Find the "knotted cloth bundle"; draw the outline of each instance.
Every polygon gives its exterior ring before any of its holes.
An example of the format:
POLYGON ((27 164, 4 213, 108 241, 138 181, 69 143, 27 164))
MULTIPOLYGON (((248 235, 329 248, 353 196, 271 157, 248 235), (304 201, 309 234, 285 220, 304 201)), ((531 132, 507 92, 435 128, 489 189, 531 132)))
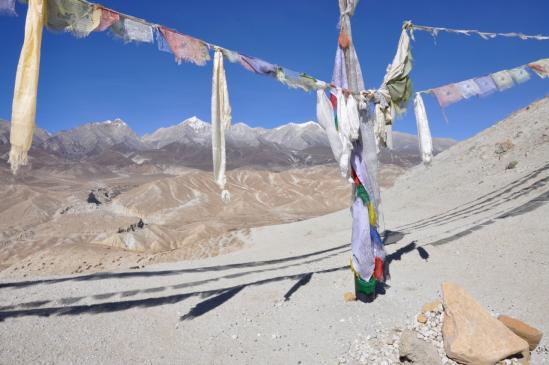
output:
POLYGON ((389 67, 380 89, 385 89, 389 95, 391 106, 395 111, 396 116, 404 113, 406 109, 406 105, 412 94, 412 83, 409 75, 412 69, 412 64, 413 60, 410 45, 410 38, 408 32, 408 24, 405 23, 402 30, 397 50, 392 63, 389 67))

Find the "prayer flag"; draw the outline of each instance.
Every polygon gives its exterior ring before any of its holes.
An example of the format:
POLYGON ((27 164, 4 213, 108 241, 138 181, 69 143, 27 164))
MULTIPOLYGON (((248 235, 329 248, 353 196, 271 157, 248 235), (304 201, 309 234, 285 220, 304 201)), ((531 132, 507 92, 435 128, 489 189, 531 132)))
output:
POLYGON ((238 52, 222 48, 221 49, 222 53, 225 59, 229 60, 232 63, 240 62, 240 55, 238 52))
POLYGON ((508 89, 512 87, 514 84, 513 79, 510 73, 506 70, 502 70, 502 71, 497 72, 490 75, 494 81, 499 91, 503 91, 508 89))
POLYGON ((0 0, 0 14, 16 15, 15 8, 15 0, 0 0))
POLYGON ((277 67, 276 66, 258 58, 247 56, 240 54, 240 64, 249 71, 258 74, 270 76, 276 76, 276 71, 277 67))
POLYGON ((94 30, 99 31, 104 31, 108 29, 115 23, 119 21, 120 21, 120 14, 117 13, 108 9, 101 7, 99 7, 101 11, 101 15, 100 22, 99 26, 94 30))
POLYGON ((480 90, 477 84, 471 79, 454 84, 456 85, 456 86, 459 90, 463 98, 467 99, 474 96, 478 96, 480 94, 480 90))
POLYGON ((208 60, 210 60, 209 50, 206 44, 199 40, 189 36, 181 34, 164 27, 158 27, 171 51, 175 56, 176 61, 179 65, 183 61, 191 62, 201 66, 205 65, 208 60))
POLYGON ((545 78, 549 77, 549 59, 542 59, 527 65, 541 78, 545 78))
POLYGON ((87 2, 70 0, 47 0, 47 21, 46 25, 48 29, 55 31, 62 31, 69 32, 78 37, 84 37, 88 35, 100 25, 101 15, 101 9, 87 2))
POLYGON ((119 21, 113 23, 110 28, 111 32, 116 36, 120 38, 126 42, 137 41, 135 42, 153 43, 153 31, 151 25, 145 23, 121 16, 119 21))
POLYGON ((348 82, 346 66, 344 53, 342 49, 338 45, 335 58, 335 62, 332 79, 332 83, 337 87, 348 89, 348 82))
POLYGON ((524 83, 530 79, 530 75, 524 66, 522 66, 509 70, 509 71, 514 81, 518 84, 524 83))
POLYGON ((493 93, 497 90, 497 87, 493 80, 490 76, 482 76, 484 77, 475 78, 474 81, 477 85, 480 91, 479 96, 485 97, 493 93))
POLYGON ((461 94, 458 88, 453 84, 448 84, 450 85, 443 86, 432 90, 436 97, 441 107, 446 107, 457 102, 461 100, 462 98, 461 94))
POLYGON ((156 28, 158 29, 155 29, 155 36, 158 48, 161 51, 169 53, 173 53, 172 52, 169 45, 166 40, 163 34, 160 30, 160 28, 156 28))
POLYGON ((130 41, 134 41, 148 43, 153 43, 153 32, 152 27, 148 24, 138 21, 133 20, 125 17, 124 21, 124 25, 127 37, 130 41))
POLYGON ((282 83, 291 88, 299 88, 307 92, 314 90, 322 89, 326 87, 326 84, 317 80, 309 75, 284 68, 276 66, 276 78, 282 83))

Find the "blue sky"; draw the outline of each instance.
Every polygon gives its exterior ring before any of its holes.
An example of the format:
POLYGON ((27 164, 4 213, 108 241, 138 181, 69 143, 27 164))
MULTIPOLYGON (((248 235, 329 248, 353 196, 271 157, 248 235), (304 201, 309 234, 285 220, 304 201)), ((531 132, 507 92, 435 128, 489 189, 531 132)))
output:
MULTIPOLYGON (((77 39, 69 34, 56 34, 46 31, 43 40, 37 118, 38 126, 53 132, 74 127, 84 123, 121 117, 140 135, 161 127, 175 124, 193 115, 208 121, 210 112, 211 63, 201 67, 190 64, 177 65, 170 54, 158 51, 153 44, 124 44, 105 33, 95 33, 84 39, 77 39)), ((221 1, 176 0, 148 1, 102 0, 103 4, 116 10, 176 29, 184 33, 330 81, 338 33, 336 26, 338 19, 337 0, 221 1)), ((353 36, 368 88, 378 87, 388 64, 393 58, 403 21, 409 19, 418 24, 502 32, 518 31, 528 34, 549 34, 549 2, 545 0, 495 0, 487 1, 469 0, 451 1, 429 0, 400 1, 362 0, 353 19, 353 36)), ((422 90, 517 66, 541 58, 549 57, 549 41, 525 41, 503 38, 487 41, 475 37, 441 34, 435 43, 429 34, 416 31, 416 41, 413 45, 415 63, 412 75, 415 90, 422 90)), ((227 74, 234 121, 268 128, 289 122, 315 120, 315 94, 290 89, 269 78, 252 74, 238 65, 227 63, 227 74)), ((535 76, 527 83, 482 99, 463 101, 446 109, 449 122, 445 122, 434 97, 426 95, 425 100, 434 136, 462 139, 472 136, 519 108, 549 94, 549 80, 542 80, 535 76)), ((17 4, 18 17, 0 17, 0 36, 2 47, 0 62, 0 118, 10 119, 15 71, 23 36, 26 6, 17 4)), ((415 133, 415 119, 411 107, 406 116, 396 122, 395 130, 415 133)))

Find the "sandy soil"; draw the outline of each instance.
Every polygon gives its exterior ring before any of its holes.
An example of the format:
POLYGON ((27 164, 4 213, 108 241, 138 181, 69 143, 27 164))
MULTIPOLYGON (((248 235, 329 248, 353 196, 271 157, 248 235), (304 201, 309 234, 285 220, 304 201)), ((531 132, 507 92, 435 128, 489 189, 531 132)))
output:
POLYGON ((544 99, 467 141, 453 147, 435 158, 431 167, 420 166, 402 176, 393 187, 383 193, 385 228, 393 233, 386 240, 391 279, 385 293, 370 304, 343 302, 343 293, 353 289, 349 267, 350 212, 346 210, 299 222, 250 229, 248 234, 234 233, 243 243, 242 249, 216 257, 85 275, 45 276, 14 280, 7 277, 0 280, 0 358, 2 363, 196 363, 219 364, 234 363, 301 364, 338 363, 345 359, 354 340, 363 335, 375 336, 379 329, 403 328, 425 303, 439 295, 441 281, 451 280, 463 286, 491 311, 520 318, 546 333, 539 349, 533 354, 532 364, 549 363, 547 309, 549 305, 549 227, 546 223, 549 212, 549 99, 544 99))

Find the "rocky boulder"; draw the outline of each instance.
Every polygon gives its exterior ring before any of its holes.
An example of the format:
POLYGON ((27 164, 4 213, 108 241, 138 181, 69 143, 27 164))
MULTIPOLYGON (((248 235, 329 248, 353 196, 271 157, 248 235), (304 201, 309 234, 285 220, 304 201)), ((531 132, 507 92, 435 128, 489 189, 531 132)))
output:
POLYGON ((443 364, 436 349, 432 344, 418 338, 415 332, 410 330, 404 330, 400 339, 399 356, 402 363, 409 364, 434 365, 443 364))
POLYGON ((501 315, 497 318, 500 321, 518 336, 526 340, 529 344, 529 349, 532 351, 537 347, 541 340, 543 333, 537 329, 517 319, 505 315, 501 315))
POLYGON ((446 282, 442 284, 443 302, 445 315, 442 330, 445 351, 448 357, 462 364, 468 364, 483 365, 494 364, 515 354, 521 354, 525 360, 529 360, 529 343, 516 335, 501 322, 495 318, 465 290, 456 284, 446 282))

